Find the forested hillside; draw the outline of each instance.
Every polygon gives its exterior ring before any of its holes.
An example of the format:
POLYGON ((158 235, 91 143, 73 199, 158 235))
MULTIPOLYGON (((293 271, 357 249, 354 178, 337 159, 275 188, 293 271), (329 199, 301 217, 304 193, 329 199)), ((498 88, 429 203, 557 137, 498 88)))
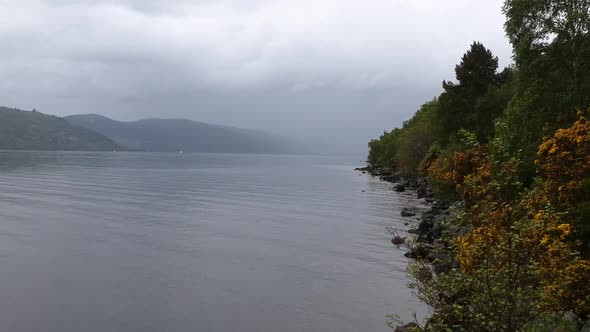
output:
POLYGON ((505 29, 514 51, 514 65, 508 68, 498 68, 498 59, 482 43, 474 42, 455 67, 455 81, 442 81, 443 91, 440 96, 424 104, 409 121, 369 143, 369 161, 372 166, 386 168, 402 176, 425 176, 439 198, 447 202, 462 201, 464 208, 455 218, 446 221, 444 236, 438 240, 438 253, 414 262, 410 268, 416 293, 435 311, 426 325, 412 327, 419 331, 580 331, 590 317, 590 176, 590 1, 526 0, 506 0, 503 8, 506 18, 505 29), (449 268, 435 271, 430 264, 435 261, 444 262, 449 268))
POLYGON ((11 150, 84 150, 92 151, 101 150, 109 151, 126 149, 104 136, 91 130, 84 128, 71 125, 67 121, 62 118, 45 114, 35 111, 25 111, 4 107, 0 107, 0 149, 11 150))
POLYGON ((137 150, 152 151, 177 152, 181 150, 187 152, 226 153, 295 153, 303 151, 281 137, 277 137, 260 131, 208 124, 184 119, 146 119, 129 122, 116 121, 97 114, 86 114, 82 115, 72 115, 64 118, 73 125, 84 127, 98 132, 121 144, 137 150))

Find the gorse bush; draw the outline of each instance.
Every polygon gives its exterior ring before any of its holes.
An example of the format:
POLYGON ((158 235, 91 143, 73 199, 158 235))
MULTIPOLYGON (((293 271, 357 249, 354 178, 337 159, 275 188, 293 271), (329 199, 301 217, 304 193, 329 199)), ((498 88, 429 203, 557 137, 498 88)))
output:
POLYGON ((582 252, 588 257, 590 240, 590 122, 584 113, 578 112, 579 118, 571 127, 557 130, 553 136, 546 138, 540 146, 536 163, 539 167, 538 172, 545 180, 544 184, 548 202, 559 212, 566 213, 567 217, 576 230, 575 238, 582 242, 582 252))
MULTIPOLYGON (((519 159, 502 160, 501 146, 487 150, 482 146, 455 154, 452 182, 456 185, 465 204, 465 212, 452 222, 466 231, 462 234, 442 239, 448 245, 443 256, 456 261, 456 268, 436 275, 427 260, 419 260, 411 264, 412 286, 422 300, 435 310, 424 330, 432 331, 540 331, 542 326, 559 326, 559 330, 577 331, 590 316, 590 261, 580 254, 582 242, 577 239, 578 230, 574 223, 577 204, 560 204, 565 188, 580 188, 580 184, 590 179, 587 173, 575 171, 571 174, 561 174, 558 179, 539 178, 530 189, 523 188, 518 176, 519 159)), ((558 131, 552 136, 546 138, 539 149, 537 163, 550 165, 566 162, 558 153, 549 153, 567 133, 582 133, 581 127, 588 123, 582 116, 572 127, 558 131)), ((581 148, 590 135, 584 132, 582 137, 573 138, 573 142, 581 142, 581 148)), ((569 153, 565 156, 577 156, 569 153)))

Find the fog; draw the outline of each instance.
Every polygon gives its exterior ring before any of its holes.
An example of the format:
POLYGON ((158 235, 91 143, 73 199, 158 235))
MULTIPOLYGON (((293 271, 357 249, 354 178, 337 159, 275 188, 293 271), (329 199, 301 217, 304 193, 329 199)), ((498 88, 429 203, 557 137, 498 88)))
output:
POLYGON ((44 1, 0 0, 0 105, 28 109, 59 115, 97 113, 119 120, 131 120, 149 117, 190 119, 204 122, 264 130, 317 146, 322 152, 363 154, 369 139, 400 124, 423 103, 440 93, 442 79, 454 79, 453 68, 473 40, 481 41, 499 57, 502 66, 510 63, 511 50, 503 32, 502 0, 374 0, 368 1, 336 0, 244 0, 240 1, 220 0, 181 1, 147 0, 100 1, 90 0, 50 0, 44 1))

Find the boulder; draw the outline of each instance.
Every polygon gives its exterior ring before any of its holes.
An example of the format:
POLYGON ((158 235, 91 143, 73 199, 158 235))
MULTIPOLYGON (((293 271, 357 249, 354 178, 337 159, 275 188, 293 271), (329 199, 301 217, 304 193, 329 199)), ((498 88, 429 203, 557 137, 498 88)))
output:
POLYGON ((430 199, 434 198, 434 194, 431 189, 428 183, 425 179, 420 179, 422 180, 418 181, 416 189, 417 193, 417 198, 426 198, 430 199))
POLYGON ((434 223, 430 231, 430 234, 433 239, 437 239, 441 237, 443 233, 444 229, 444 227, 439 217, 434 223))
POLYGON ((403 255, 408 258, 415 259, 419 258, 422 259, 426 259, 432 249, 432 247, 428 245, 418 245, 418 246, 411 248, 408 252, 403 255))
POLYGON ((422 198, 426 197, 427 192, 427 188, 425 186, 419 185, 417 189, 417 198, 422 198))
POLYGON ((434 225, 434 222, 433 218, 424 218, 424 216, 418 225, 418 230, 419 234, 424 235, 428 234, 430 232, 434 225))
POLYGON ((437 200, 436 198, 432 197, 425 197, 425 202, 429 204, 436 204, 437 200))
POLYGON ((394 245, 398 246, 405 243, 405 238, 403 238, 399 236, 394 236, 391 241, 394 245))
POLYGON ((411 217, 415 216, 420 212, 418 208, 412 207, 405 207, 401 209, 400 215, 403 217, 411 217))
POLYGON ((395 332, 412 332, 416 330, 420 326, 416 323, 412 322, 405 325, 396 327, 394 331, 395 332))

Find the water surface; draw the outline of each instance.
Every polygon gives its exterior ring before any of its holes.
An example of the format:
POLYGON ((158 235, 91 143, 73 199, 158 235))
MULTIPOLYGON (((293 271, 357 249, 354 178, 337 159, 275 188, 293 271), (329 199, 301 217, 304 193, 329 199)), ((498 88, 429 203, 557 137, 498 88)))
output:
POLYGON ((395 312, 408 319, 412 311, 422 307, 407 288, 403 251, 392 247, 385 229, 387 225, 401 225, 399 210, 414 199, 391 191, 391 185, 352 170, 361 164, 354 158, 287 156, 142 153, 18 152, 0 152, 0 330, 5 331, 342 331, 387 331, 385 314, 395 312))

